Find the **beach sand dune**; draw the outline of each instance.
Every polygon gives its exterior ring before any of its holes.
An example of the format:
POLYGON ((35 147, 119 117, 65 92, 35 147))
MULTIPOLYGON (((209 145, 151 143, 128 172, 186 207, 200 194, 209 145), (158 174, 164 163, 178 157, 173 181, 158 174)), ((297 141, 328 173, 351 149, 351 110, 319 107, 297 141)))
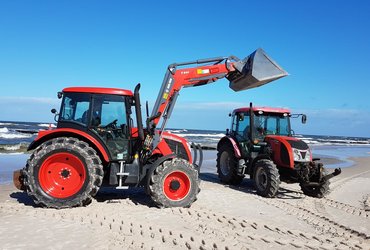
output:
POLYGON ((271 199, 263 198, 255 194, 252 182, 246 179, 240 187, 229 187, 219 183, 215 173, 202 173, 201 191, 197 201, 189 208, 175 208, 161 209, 154 207, 142 189, 133 189, 121 193, 102 188, 95 200, 87 207, 60 210, 37 208, 26 194, 18 191, 10 185, 1 185, 0 196, 0 244, 2 249, 167 249, 349 249, 370 249, 370 213, 369 209, 370 179, 369 158, 354 159, 355 166, 344 170, 343 174, 332 180, 332 192, 327 198, 315 199, 303 195, 298 186, 283 184, 277 198, 271 199))

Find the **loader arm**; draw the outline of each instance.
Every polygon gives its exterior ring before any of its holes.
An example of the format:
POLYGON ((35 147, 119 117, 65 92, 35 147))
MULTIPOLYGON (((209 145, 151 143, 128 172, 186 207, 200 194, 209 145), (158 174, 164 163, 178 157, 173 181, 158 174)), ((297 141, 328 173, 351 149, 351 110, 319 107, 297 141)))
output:
POLYGON ((176 63, 169 65, 163 80, 162 85, 157 98, 150 117, 148 117, 147 122, 148 134, 144 143, 144 148, 148 150, 154 149, 160 141, 163 132, 170 117, 180 91, 184 87, 200 86, 214 82, 225 77, 230 81, 230 86, 234 91, 238 91, 247 89, 257 87, 287 75, 287 73, 269 57, 266 54, 262 49, 258 49, 250 55, 242 60, 234 56, 204 59, 180 63, 176 63), (163 120, 160 130, 156 134, 155 129, 162 118, 163 120), (197 67, 182 67, 189 65, 201 65, 197 67))

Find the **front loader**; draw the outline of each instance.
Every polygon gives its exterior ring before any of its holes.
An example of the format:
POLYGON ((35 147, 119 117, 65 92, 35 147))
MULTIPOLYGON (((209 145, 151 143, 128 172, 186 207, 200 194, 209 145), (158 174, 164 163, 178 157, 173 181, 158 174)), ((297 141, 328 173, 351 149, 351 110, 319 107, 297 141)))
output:
POLYGON ((189 144, 184 138, 166 132, 165 128, 173 110, 181 88, 208 84, 225 77, 230 81, 230 88, 236 91, 257 87, 287 75, 262 49, 258 49, 242 61, 234 56, 199 60, 169 65, 152 112, 147 118, 145 129, 143 125, 139 92, 140 84, 137 85, 133 93, 129 90, 109 88, 83 87, 69 87, 58 93, 58 97, 62 99, 60 111, 52 110, 58 125, 56 129, 41 131, 27 149, 33 151, 25 168, 14 173, 14 184, 28 193, 36 203, 45 207, 64 208, 87 205, 97 193, 103 182, 121 189, 140 186, 144 188, 158 207, 188 207, 194 202, 199 191, 199 169, 202 163, 202 155, 200 147, 195 147, 194 158, 189 144), (133 124, 132 109, 135 109, 136 125, 133 124), (157 128, 161 120, 161 126, 157 128))

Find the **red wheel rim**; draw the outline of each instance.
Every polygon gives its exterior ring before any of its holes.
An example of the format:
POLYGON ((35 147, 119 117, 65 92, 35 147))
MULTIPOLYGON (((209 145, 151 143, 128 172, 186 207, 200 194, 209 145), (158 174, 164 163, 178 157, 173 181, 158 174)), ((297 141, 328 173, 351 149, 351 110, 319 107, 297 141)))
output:
POLYGON ((164 182, 164 193, 168 199, 178 201, 183 199, 187 196, 190 191, 191 187, 191 182, 188 176, 183 172, 177 171, 169 174, 165 177, 164 182))
POLYGON ((40 185, 44 192, 55 198, 66 198, 71 196, 77 193, 81 188, 84 184, 86 178, 86 174, 85 167, 82 161, 76 156, 70 153, 63 152, 54 154, 45 159, 41 166, 38 174, 39 178, 40 185))

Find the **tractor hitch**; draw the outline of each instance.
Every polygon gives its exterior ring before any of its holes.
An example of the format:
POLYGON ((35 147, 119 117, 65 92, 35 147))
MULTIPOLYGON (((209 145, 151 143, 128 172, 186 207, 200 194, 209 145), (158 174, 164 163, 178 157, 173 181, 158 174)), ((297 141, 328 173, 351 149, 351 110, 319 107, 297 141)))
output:
POLYGON ((341 173, 341 169, 340 168, 336 168, 332 173, 321 177, 321 180, 318 182, 309 182, 301 183, 305 186, 310 187, 319 187, 324 183, 330 179, 340 174, 341 173))
POLYGON ((321 182, 324 182, 340 174, 341 172, 341 168, 337 168, 330 174, 326 175, 322 177, 321 182))
POLYGON ((13 183, 16 188, 23 191, 26 191, 26 188, 24 184, 24 178, 23 171, 24 170, 20 169, 13 172, 13 183))
POLYGON ((288 73, 273 60, 267 55, 263 49, 259 48, 247 57, 234 63, 235 71, 229 73, 226 77, 230 82, 229 87, 235 91, 239 91, 257 87, 268 83, 288 75, 288 73))

